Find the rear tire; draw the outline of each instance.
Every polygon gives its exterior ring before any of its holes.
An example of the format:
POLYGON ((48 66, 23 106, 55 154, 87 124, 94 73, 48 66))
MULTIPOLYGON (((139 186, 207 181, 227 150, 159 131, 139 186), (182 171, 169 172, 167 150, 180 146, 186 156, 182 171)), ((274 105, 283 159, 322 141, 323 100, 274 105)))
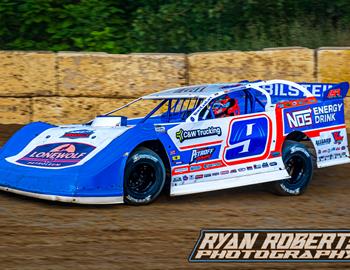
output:
POLYGON ((282 156, 286 169, 292 178, 290 178, 274 182, 272 184, 274 192, 279 195, 288 196, 295 196, 300 195, 304 193, 312 177, 313 173, 313 163, 312 156, 306 146, 300 143, 293 141, 287 140, 284 145, 282 156))
POLYGON ((133 151, 127 160, 124 178, 124 201, 129 204, 138 205, 144 205, 153 202, 158 196, 163 189, 166 177, 166 171, 162 160, 157 153, 145 147, 141 147, 133 151))

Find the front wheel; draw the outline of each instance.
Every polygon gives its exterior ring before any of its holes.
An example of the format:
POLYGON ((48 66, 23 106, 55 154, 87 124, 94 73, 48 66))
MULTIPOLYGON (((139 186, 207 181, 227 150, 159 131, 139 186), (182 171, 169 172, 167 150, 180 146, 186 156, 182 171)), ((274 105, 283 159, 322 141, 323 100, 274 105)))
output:
POLYGON ((313 173, 313 164, 312 157, 309 151, 306 146, 300 143, 292 141, 286 141, 284 145, 282 157, 286 168, 290 176, 290 178, 279 181, 272 183, 275 192, 280 195, 287 195, 291 196, 300 195, 305 191, 312 177, 313 173))
POLYGON ((162 160, 157 153, 147 148, 141 147, 132 152, 127 161, 126 166, 124 180, 124 201, 129 204, 140 205, 148 204, 157 198, 164 186, 166 175, 165 167, 162 160))

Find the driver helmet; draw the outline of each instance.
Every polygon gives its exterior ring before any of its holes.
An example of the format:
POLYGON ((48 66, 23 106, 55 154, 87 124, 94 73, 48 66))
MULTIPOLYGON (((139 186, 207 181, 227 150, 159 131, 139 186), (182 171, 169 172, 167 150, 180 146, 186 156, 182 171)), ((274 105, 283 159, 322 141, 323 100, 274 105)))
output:
POLYGON ((213 112, 216 118, 220 117, 231 116, 239 114, 240 112, 238 103, 236 99, 231 99, 228 95, 224 95, 224 96, 214 101, 213 106, 212 105, 213 112))

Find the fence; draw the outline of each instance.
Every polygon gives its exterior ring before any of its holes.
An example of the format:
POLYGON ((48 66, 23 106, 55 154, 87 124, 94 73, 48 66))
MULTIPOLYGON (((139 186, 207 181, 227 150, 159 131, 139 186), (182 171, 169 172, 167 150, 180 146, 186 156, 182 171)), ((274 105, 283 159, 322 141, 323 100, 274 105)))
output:
MULTIPOLYGON (((0 51, 0 123, 5 124, 15 123, 24 124, 33 121, 48 121, 55 124, 76 123, 88 120, 100 113, 108 111, 129 101, 139 96, 168 88, 192 84, 222 82, 236 82, 241 80, 274 79, 285 79, 298 82, 305 81, 333 82, 350 81, 350 48, 320 48, 315 50, 304 48, 272 48, 259 51, 229 51, 196 53, 187 55, 183 54, 136 54, 118 55, 102 53, 48 52, 0 51)), ((350 108, 350 96, 346 100, 346 115, 350 108)), ((137 115, 137 111, 131 113, 137 115)), ((350 116, 346 120, 350 122, 350 116)))

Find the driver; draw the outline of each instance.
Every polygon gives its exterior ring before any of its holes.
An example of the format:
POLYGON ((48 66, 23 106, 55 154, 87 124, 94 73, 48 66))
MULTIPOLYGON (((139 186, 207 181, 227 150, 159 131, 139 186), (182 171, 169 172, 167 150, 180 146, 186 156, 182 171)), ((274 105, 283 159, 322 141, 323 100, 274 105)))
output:
POLYGON ((229 95, 223 95, 225 96, 219 98, 215 100, 212 107, 215 118, 219 118, 238 115, 240 114, 240 108, 237 99, 233 99, 228 96, 229 95))

